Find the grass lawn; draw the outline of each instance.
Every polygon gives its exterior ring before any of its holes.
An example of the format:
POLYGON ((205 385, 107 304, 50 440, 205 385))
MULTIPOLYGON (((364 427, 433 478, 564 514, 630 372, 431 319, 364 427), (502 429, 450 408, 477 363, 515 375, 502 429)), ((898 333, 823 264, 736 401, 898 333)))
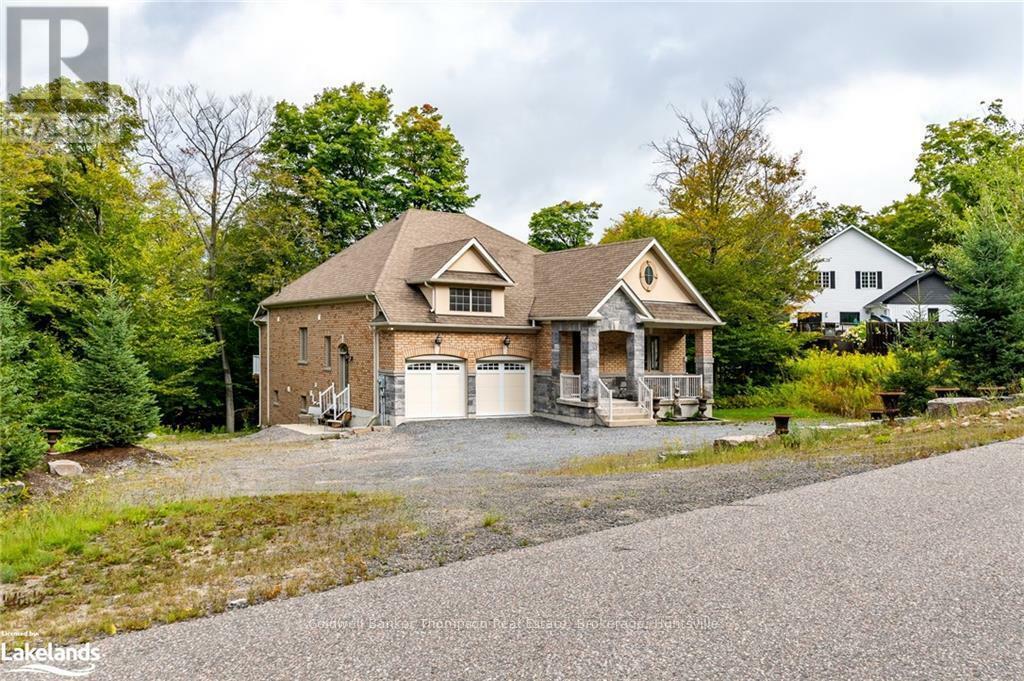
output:
POLYGON ((816 411, 810 408, 800 407, 796 408, 780 407, 749 407, 751 408, 714 409, 714 417, 730 421, 770 421, 775 414, 788 414, 796 419, 835 420, 839 419, 836 415, 816 411))
POLYGON ((255 603, 365 579, 369 562, 384 558, 402 536, 417 530, 399 496, 380 494, 313 493, 191 500, 139 505, 120 504, 109 491, 97 485, 79 488, 62 497, 9 511, 0 516, 0 554, 4 601, 3 630, 36 632, 46 641, 69 642, 222 611, 235 599, 255 603))
POLYGON ((895 426, 882 423, 865 427, 824 430, 803 428, 795 428, 790 435, 724 449, 707 446, 688 452, 672 448, 665 450, 646 450, 623 454, 576 458, 548 472, 555 475, 580 475, 599 476, 729 464, 738 464, 775 458, 823 460, 835 457, 865 457, 875 465, 886 466, 957 450, 1024 436, 1024 410, 1017 409, 1000 413, 944 420, 923 419, 895 426))

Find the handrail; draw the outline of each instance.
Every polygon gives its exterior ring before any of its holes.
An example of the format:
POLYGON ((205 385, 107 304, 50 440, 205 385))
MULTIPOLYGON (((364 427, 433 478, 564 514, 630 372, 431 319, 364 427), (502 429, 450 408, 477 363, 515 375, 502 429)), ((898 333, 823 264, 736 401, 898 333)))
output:
POLYGON ((649 418, 653 418, 653 390, 640 378, 636 380, 638 400, 637 401, 638 406, 644 409, 649 418))
POLYGON ((336 396, 336 405, 335 414, 336 418, 341 414, 350 410, 350 390, 351 386, 347 386, 336 396), (340 400, 340 410, 337 406, 337 402, 340 400))
POLYGON ((598 399, 599 403, 605 396, 607 393, 607 418, 610 423, 613 418, 613 393, 600 377, 597 381, 598 393, 598 399))

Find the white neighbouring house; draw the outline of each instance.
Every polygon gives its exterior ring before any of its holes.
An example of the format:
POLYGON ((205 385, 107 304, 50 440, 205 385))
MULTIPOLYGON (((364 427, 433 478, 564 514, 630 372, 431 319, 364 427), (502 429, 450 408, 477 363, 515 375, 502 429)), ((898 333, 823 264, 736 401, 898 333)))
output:
POLYGON ((907 322, 929 319, 936 321, 949 321, 954 317, 950 299, 951 291, 939 273, 924 268, 857 227, 849 227, 829 238, 805 256, 815 262, 818 273, 819 291, 798 309, 791 320, 804 330, 821 330, 827 334, 845 329, 871 319, 887 322, 907 322))

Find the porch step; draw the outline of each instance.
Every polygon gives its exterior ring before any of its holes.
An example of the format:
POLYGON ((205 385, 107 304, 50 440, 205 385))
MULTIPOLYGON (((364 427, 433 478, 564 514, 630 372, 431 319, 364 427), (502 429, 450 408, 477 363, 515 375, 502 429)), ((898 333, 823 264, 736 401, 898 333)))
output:
POLYGON ((612 418, 608 414, 606 409, 598 408, 596 412, 601 422, 608 427, 651 426, 656 425, 656 421, 648 415, 648 411, 632 402, 623 400, 620 404, 617 400, 612 406, 612 418))

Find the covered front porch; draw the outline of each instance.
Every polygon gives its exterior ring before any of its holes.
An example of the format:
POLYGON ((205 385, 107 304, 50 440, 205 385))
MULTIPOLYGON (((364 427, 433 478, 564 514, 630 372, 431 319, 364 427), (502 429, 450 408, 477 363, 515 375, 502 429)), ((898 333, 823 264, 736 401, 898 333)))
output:
POLYGON ((661 401, 663 415, 669 406, 678 407, 677 413, 685 417, 697 414, 699 398, 706 397, 710 416, 713 403, 712 329, 650 324, 618 325, 602 320, 593 322, 557 322, 552 330, 551 367, 558 380, 558 400, 564 404, 593 405, 600 419, 607 425, 615 425, 614 421, 651 421, 654 397, 661 401))

